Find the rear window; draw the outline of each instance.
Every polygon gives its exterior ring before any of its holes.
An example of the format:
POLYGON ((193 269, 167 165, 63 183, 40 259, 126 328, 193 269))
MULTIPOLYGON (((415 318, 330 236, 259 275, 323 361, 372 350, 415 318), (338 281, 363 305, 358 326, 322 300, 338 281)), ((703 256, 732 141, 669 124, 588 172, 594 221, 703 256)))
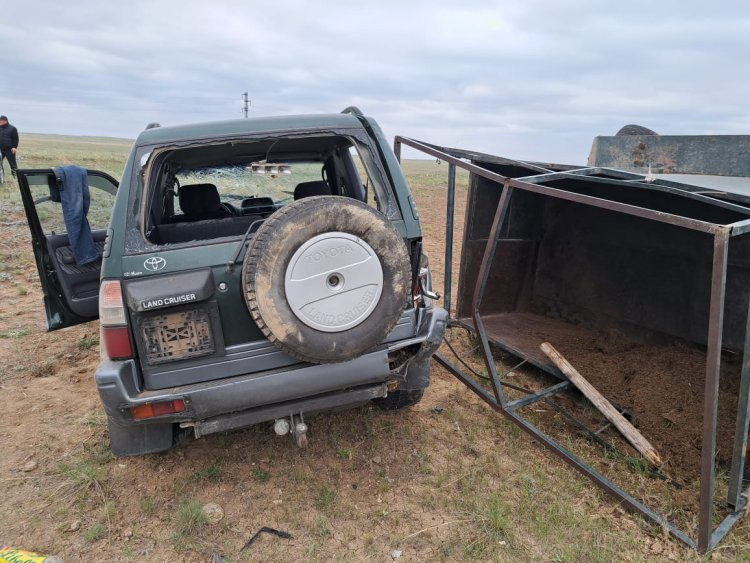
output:
POLYGON ((278 207, 294 199, 295 188, 300 184, 324 181, 321 162, 296 162, 282 164, 267 164, 263 166, 237 165, 218 165, 183 171, 175 174, 174 214, 179 216, 182 212, 179 202, 179 189, 183 186, 202 185, 207 184, 216 186, 221 201, 229 208, 241 208, 243 203, 251 204, 264 201, 278 207))
POLYGON ((291 201, 318 195, 333 195, 353 198, 378 208, 391 219, 397 218, 391 194, 368 146, 349 138, 335 135, 326 135, 249 141, 217 142, 153 151, 143 172, 143 179, 148 178, 148 189, 141 203, 142 230, 148 243, 159 245, 168 245, 244 236, 246 232, 255 230, 266 218, 291 201))

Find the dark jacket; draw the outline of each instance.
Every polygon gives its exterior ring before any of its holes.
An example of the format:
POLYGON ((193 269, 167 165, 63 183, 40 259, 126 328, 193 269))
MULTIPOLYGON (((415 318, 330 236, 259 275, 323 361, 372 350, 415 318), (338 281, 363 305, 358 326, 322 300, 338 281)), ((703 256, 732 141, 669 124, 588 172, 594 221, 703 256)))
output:
POLYGON ((17 148, 19 143, 19 137, 17 128, 9 123, 7 123, 3 126, 0 126, 0 149, 4 149, 17 148))

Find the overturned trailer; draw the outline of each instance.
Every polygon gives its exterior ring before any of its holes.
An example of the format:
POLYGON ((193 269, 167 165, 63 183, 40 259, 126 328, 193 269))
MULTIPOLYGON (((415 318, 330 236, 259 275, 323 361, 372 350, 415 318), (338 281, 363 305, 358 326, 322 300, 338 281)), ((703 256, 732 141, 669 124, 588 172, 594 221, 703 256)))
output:
MULTIPOLYGON (((605 151, 606 141, 596 140, 588 168, 513 160, 396 137, 395 154, 405 145, 449 163, 448 178, 444 299, 453 324, 468 328, 478 339, 490 382, 489 389, 471 372, 439 354, 435 359, 481 398, 629 507, 668 529, 671 534, 702 552, 712 549, 744 512, 749 498, 742 488, 750 413, 750 337, 748 308, 750 291, 750 197, 726 190, 723 183, 704 176, 696 186, 657 175, 665 171, 642 158, 627 170, 612 169, 595 162, 604 155, 635 154, 654 139, 628 139, 605 151), (566 391, 571 385, 539 349, 544 340, 560 346, 588 368, 587 374, 626 407, 633 365, 622 371, 595 339, 601 334, 617 342, 617 352, 648 350, 636 367, 648 377, 653 361, 662 377, 651 380, 674 402, 697 404, 696 412, 679 413, 694 420, 699 432, 682 456, 676 455, 671 470, 695 457, 700 482, 696 539, 621 487, 539 428, 521 410, 566 391), (505 391, 517 388, 498 367, 494 351, 500 348, 558 380, 513 399, 505 391), (470 172, 456 304, 451 306, 456 167, 470 172), (722 408, 721 459, 727 465, 726 502, 716 499, 717 421, 722 408), (714 527, 717 506, 726 516, 714 527)), ((674 157, 668 173, 680 173, 674 157)))

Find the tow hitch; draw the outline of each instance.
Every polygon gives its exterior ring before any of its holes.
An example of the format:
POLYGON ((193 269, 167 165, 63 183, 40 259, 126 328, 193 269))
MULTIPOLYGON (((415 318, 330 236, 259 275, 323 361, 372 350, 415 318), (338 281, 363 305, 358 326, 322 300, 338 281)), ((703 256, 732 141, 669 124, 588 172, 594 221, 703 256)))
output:
POLYGON ((304 420, 303 412, 298 414, 299 415, 291 414, 289 419, 283 418, 276 419, 273 428, 275 433, 280 436, 291 434, 295 440, 298 447, 304 447, 308 444, 307 435, 308 427, 304 420))

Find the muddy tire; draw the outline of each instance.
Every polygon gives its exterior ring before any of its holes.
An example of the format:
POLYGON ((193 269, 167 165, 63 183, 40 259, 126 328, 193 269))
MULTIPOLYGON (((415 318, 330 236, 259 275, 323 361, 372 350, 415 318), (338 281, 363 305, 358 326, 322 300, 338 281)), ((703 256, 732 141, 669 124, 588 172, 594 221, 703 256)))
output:
POLYGON ((287 205, 270 216, 256 233, 247 251, 243 265, 242 278, 244 298, 251 316, 267 338, 287 354, 312 363, 342 362, 357 357, 383 340, 397 322, 409 298, 410 267, 407 249, 400 234, 383 215, 361 202, 338 196, 319 196, 306 198, 287 205))
POLYGON ((424 389, 417 389, 411 390, 401 389, 388 393, 387 397, 375 399, 373 401, 378 407, 384 410, 398 410, 410 407, 420 402, 424 394, 424 389))

